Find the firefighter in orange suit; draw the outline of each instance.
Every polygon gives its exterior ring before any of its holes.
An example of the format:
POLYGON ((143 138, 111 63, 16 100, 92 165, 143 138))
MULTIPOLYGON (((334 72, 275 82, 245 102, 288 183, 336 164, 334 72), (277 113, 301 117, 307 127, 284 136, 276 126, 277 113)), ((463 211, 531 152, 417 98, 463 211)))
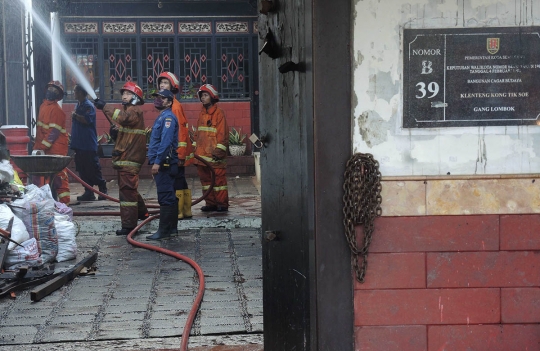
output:
MULTIPOLYGON (((57 155, 66 156, 68 152, 68 135, 66 131, 66 115, 57 102, 62 100, 64 95, 64 87, 60 82, 55 80, 48 83, 47 86, 46 97, 40 107, 39 112, 36 130, 36 137, 33 150, 41 150, 47 155, 57 155)), ((66 169, 64 169, 54 178, 52 186, 55 190, 59 202, 66 204, 70 204, 70 198, 69 181, 66 169)))
MULTIPOLYGON (((227 151, 229 142, 228 135, 228 128, 225 116, 223 110, 216 105, 219 100, 218 92, 215 87, 209 84, 204 84, 199 88, 198 95, 203 106, 198 118, 194 144, 195 150, 195 154, 199 156, 210 163, 215 173, 215 184, 213 190, 205 200, 207 204, 200 209, 204 212, 208 212, 213 211, 224 212, 228 211, 229 206, 226 173, 226 165, 227 151)), ((195 159, 193 163, 197 165, 197 169, 204 192, 210 187, 211 181, 211 171, 200 161, 195 159)))
POLYGON ((132 82, 127 82, 120 90, 122 97, 122 108, 118 109, 101 100, 95 100, 95 106, 120 126, 111 125, 111 135, 115 141, 115 145, 112 155, 112 162, 113 168, 118 170, 118 177, 121 223, 122 228, 116 231, 116 235, 127 235, 136 227, 138 219, 144 219, 148 217, 147 207, 138 191, 139 177, 139 172, 146 159, 146 139, 143 112, 139 105, 144 105, 143 93, 140 87, 132 82))
MULTIPOLYGON (((178 100, 174 97, 172 108, 172 112, 177 118, 179 125, 177 155, 178 153, 178 173, 174 182, 175 193, 178 200, 178 219, 192 218, 191 205, 192 196, 185 177, 185 164, 193 155, 191 143, 189 136, 188 124, 182 106, 178 100)), ((162 72, 157 79, 159 90, 168 90, 175 94, 179 93, 179 80, 172 72, 162 72)))

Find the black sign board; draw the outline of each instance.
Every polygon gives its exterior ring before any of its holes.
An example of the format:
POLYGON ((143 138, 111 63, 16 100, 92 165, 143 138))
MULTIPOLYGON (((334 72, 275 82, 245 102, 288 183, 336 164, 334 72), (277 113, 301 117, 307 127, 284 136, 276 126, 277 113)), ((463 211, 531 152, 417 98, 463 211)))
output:
POLYGON ((450 127, 532 125, 540 121, 540 27, 510 27, 506 28, 444 29, 404 29, 404 83, 403 128, 427 128, 450 127))

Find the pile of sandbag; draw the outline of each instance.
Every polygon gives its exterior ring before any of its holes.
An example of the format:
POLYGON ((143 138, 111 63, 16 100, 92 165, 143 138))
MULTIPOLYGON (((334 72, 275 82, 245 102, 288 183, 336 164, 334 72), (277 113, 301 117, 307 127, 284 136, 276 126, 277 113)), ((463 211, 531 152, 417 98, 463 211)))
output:
POLYGON ((0 228, 6 229, 10 220, 14 218, 11 234, 11 238, 22 246, 9 242, 8 253, 4 264, 7 269, 13 269, 23 265, 34 266, 55 261, 60 262, 76 258, 77 247, 76 242, 76 231, 75 226, 72 222, 72 210, 64 204, 54 201, 48 184, 40 188, 34 185, 27 185, 23 197, 8 204, 0 204, 0 228))

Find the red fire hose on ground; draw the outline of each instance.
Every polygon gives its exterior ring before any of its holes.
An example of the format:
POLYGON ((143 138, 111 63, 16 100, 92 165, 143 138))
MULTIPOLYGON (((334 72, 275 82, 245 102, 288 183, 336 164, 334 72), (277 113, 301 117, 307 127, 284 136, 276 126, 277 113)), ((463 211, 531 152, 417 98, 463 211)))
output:
MULTIPOLYGON (((133 239, 133 237, 141 227, 153 220, 159 218, 159 214, 155 214, 146 219, 135 227, 127 236, 127 240, 131 245, 158 252, 170 256, 188 263, 197 273, 199 281, 199 289, 196 297, 185 324, 184 329, 182 334, 180 350, 187 351, 188 339, 194 320, 198 311, 204 295, 205 283, 204 274, 200 266, 194 261, 188 257, 173 251, 149 244, 142 243, 133 239)), ((119 199, 114 198, 95 189, 86 183, 71 170, 67 168, 67 171, 72 177, 86 188, 101 196, 105 197, 109 200, 119 203, 119 199)), ((193 205, 198 203, 208 196, 213 189, 215 182, 215 174, 210 164, 199 156, 194 157, 202 162, 211 169, 211 183, 209 189, 199 198, 192 202, 193 205)), ((106 212, 93 211, 89 212, 74 212, 74 216, 92 216, 115 215, 120 215, 120 212, 106 212)), ((159 208, 159 205, 154 205, 148 204, 147 208, 159 208)), ((148 211, 153 215, 157 211, 148 211)))

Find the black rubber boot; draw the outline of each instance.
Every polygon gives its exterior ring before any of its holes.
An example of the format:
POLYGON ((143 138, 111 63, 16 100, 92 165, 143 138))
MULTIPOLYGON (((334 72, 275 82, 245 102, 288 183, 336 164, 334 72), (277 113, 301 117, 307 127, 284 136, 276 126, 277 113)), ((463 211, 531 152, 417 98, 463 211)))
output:
MULTIPOLYGON (((108 195, 108 191, 106 185, 102 185, 104 186, 100 186, 99 189, 100 192, 106 195, 108 195)), ((103 196, 99 195, 98 198, 98 200, 106 200, 107 198, 103 196)))
POLYGON ((178 233, 177 228, 177 206, 160 206, 160 219, 159 226, 157 231, 151 235, 146 237, 147 240, 160 240, 167 239, 171 237, 171 235, 175 235, 178 233))
POLYGON ((80 201, 94 201, 96 200, 95 196, 93 192, 87 189, 85 189, 85 191, 83 194, 83 195, 77 197, 77 200, 80 201))
POLYGON ((217 210, 217 206, 212 206, 206 205, 201 207, 201 211, 206 212, 210 212, 215 211, 217 210))
POLYGON ((126 235, 126 236, 135 228, 123 228, 121 229, 120 229, 116 231, 116 235, 126 235))

